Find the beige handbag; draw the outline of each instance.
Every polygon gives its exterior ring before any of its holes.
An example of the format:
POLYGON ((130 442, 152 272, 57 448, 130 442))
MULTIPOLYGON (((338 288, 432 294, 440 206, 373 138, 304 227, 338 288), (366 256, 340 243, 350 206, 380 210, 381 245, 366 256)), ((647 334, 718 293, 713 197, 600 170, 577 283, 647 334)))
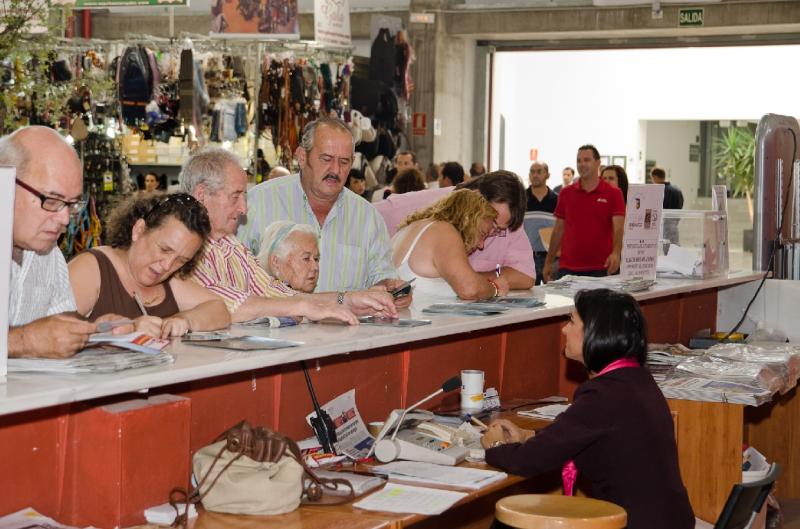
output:
POLYGON ((346 502, 353 498, 352 485, 345 479, 328 480, 316 477, 305 464, 295 441, 282 434, 263 427, 253 427, 243 421, 222 434, 218 440, 195 453, 193 460, 193 470, 198 482, 197 487, 189 492, 182 488, 174 488, 170 496, 170 503, 177 508, 177 503, 186 503, 183 514, 179 512, 174 525, 181 525, 185 523, 189 504, 201 502, 206 510, 234 514, 267 515, 287 513, 296 509, 302 500, 317 502, 321 500, 325 489, 332 491, 340 484, 351 489, 350 495, 337 500, 337 504, 346 502), (303 476, 308 475, 309 484, 304 491, 303 476))

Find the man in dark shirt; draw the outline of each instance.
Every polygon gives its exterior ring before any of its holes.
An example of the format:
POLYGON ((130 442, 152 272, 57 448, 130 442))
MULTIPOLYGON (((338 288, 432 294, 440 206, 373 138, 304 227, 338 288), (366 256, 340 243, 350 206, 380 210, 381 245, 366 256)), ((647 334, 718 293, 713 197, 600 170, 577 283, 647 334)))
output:
POLYGON ((651 171, 650 175, 653 183, 658 184, 664 184, 665 188, 664 190, 663 205, 663 209, 683 209, 684 198, 681 190, 676 186, 672 185, 666 181, 666 171, 660 167, 654 167, 651 171))
POLYGON ((558 195, 549 188, 546 183, 549 176, 549 169, 547 163, 535 161, 530 167, 529 174, 530 187, 526 189, 527 203, 527 211, 543 211, 553 213, 557 203, 558 195))
MULTIPOLYGON (((537 161, 532 163, 529 170, 529 177, 530 185, 525 192, 527 199, 527 212, 538 211, 552 214, 555 210, 558 199, 558 195, 548 187, 546 183, 549 177, 549 169, 547 163, 537 161)), ((541 284, 544 265, 547 255, 547 251, 540 248, 538 251, 534 244, 534 259, 536 270, 536 284, 541 284)))

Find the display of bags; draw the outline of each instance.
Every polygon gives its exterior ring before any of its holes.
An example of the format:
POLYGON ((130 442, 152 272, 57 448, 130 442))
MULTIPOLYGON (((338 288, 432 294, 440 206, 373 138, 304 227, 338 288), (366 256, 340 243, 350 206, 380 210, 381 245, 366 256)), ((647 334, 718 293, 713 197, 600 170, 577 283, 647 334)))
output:
POLYGON ((176 520, 179 525, 184 523, 189 504, 201 502, 206 510, 234 514, 265 515, 281 514, 295 510, 303 499, 312 502, 320 502, 325 491, 335 491, 338 485, 350 488, 350 495, 337 499, 336 503, 344 503, 353 498, 352 487, 346 479, 320 479, 306 466, 296 442, 287 436, 264 427, 254 427, 243 421, 222 434, 218 440, 195 453, 193 460, 193 469, 198 486, 190 492, 182 488, 174 488, 170 496, 170 504, 186 503, 187 508, 176 520), (308 485, 304 488, 303 479, 306 475, 308 485))

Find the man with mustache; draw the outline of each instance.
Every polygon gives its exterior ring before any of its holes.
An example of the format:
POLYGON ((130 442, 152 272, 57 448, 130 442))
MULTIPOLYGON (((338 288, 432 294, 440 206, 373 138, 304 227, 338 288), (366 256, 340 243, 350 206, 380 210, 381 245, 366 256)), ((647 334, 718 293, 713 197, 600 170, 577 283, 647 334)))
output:
POLYGON ((83 209, 82 167, 74 149, 54 130, 39 125, 20 129, 0 140, 0 165, 11 165, 17 168, 14 208, 13 242, 10 285, 8 351, 10 357, 33 357, 52 358, 69 357, 84 347, 90 334, 96 332, 96 325, 86 321, 75 313, 76 308, 65 260, 56 243, 61 233, 69 223, 71 214, 83 209))
MULTIPOLYGON (((259 250, 261 234, 266 226, 277 220, 291 220, 318 228, 320 252, 320 273, 316 292, 334 291, 339 293, 337 301, 343 304, 344 292, 350 290, 360 290, 378 285, 390 290, 401 284, 391 260, 391 249, 385 224, 373 206, 344 187, 353 161, 354 147, 352 133, 342 121, 334 118, 321 118, 305 126, 300 147, 294 152, 300 167, 300 174, 268 181, 256 186, 247 194, 247 222, 239 228, 238 236, 256 255, 259 250)), ((410 296, 397 299, 397 308, 408 306, 411 301, 410 296)))
POLYGON ((397 316, 391 297, 388 293, 371 291, 343 292, 342 303, 337 304, 339 293, 304 294, 293 290, 265 272, 244 244, 236 238, 236 229, 241 216, 247 213, 246 193, 247 177, 238 158, 226 149, 206 147, 194 153, 183 166, 180 177, 182 190, 192 195, 206 207, 211 225, 211 232, 201 251, 199 262, 192 272, 192 279, 221 297, 226 304, 234 323, 265 317, 295 317, 304 316, 312 320, 332 318, 353 324, 357 321, 354 314, 374 314, 391 317, 397 316))

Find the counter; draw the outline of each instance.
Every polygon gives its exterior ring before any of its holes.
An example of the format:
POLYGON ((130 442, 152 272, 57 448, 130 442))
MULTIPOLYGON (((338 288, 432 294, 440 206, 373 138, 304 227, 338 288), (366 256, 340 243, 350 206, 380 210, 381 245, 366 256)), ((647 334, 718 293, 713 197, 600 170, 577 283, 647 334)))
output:
MULTIPOLYGON (((165 502, 171 488, 187 484, 191 454, 241 419, 270 427, 298 439, 312 434, 303 418, 312 408, 298 360, 307 360, 318 397, 322 403, 354 387, 359 410, 366 421, 382 420, 391 409, 403 407, 424 397, 461 369, 483 369, 486 387, 496 387, 504 400, 571 394, 586 375, 579 366, 564 359, 561 329, 572 306, 571 298, 537 289, 547 305, 536 309, 512 309, 493 317, 424 316, 433 324, 414 328, 312 324, 256 332, 250 329, 235 332, 302 341, 305 345, 284 350, 243 353, 174 343, 169 349, 176 357, 172 366, 101 375, 75 376, 12 374, 0 390, 0 515, 29 506, 64 523, 102 527, 131 526, 141 522, 143 508, 165 502)), ((734 404, 669 401, 675 420, 681 470, 696 514, 706 519, 715 519, 733 483, 739 481, 743 435, 743 406, 734 404)), ((654 288, 638 294, 653 342, 686 342, 697 330, 716 327, 718 290, 755 280, 761 275, 743 272, 703 281, 660 280, 654 288)), ((407 317, 423 318, 420 312, 431 300, 416 299, 407 317)), ((429 406, 458 403, 458 393, 454 392, 432 401, 429 406)))

